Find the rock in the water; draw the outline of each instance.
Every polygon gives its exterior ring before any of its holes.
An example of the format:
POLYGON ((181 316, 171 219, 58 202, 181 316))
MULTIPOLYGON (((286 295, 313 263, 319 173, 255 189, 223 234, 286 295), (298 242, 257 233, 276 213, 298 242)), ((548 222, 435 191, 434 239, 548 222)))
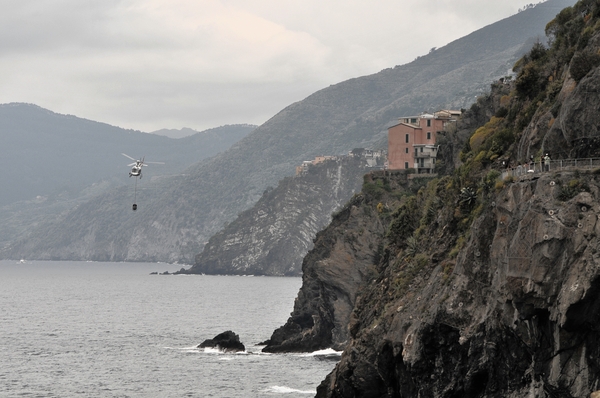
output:
POLYGON ((226 331, 216 336, 212 339, 208 339, 203 342, 196 347, 201 348, 216 348, 222 351, 227 352, 234 352, 245 351, 245 347, 240 341, 239 336, 235 333, 231 331, 226 331))

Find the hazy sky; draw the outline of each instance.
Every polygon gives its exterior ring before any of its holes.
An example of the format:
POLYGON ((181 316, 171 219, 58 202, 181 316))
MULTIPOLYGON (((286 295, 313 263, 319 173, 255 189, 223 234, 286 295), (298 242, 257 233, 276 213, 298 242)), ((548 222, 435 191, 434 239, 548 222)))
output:
POLYGON ((33 103, 59 113, 68 114, 142 131, 188 127, 198 130, 234 123, 261 124, 289 104, 301 100, 317 90, 353 77, 369 74, 410 61, 486 25, 514 14, 532 0, 123 0, 0 0, 0 103, 17 102, 33 103))

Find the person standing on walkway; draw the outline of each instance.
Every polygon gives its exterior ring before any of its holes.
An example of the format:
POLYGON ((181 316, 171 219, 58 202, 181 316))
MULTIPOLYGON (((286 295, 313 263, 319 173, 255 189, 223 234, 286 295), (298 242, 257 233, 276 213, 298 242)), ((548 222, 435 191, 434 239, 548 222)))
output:
POLYGON ((544 158, 544 167, 545 171, 550 171, 550 158, 548 154, 547 152, 544 158))

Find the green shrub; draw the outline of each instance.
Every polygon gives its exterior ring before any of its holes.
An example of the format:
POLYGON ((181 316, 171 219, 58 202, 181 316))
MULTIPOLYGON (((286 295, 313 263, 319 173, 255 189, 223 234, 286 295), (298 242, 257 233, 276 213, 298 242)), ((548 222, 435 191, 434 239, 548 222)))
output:
POLYGON ((406 259, 400 265, 402 268, 396 275, 392 283, 392 286, 396 294, 400 296, 404 295, 407 291, 411 283, 413 283, 414 279, 421 274, 423 270, 429 263, 429 259, 427 255, 422 254, 418 254, 411 260, 406 259))
POLYGON ((558 199, 562 201, 567 201, 571 199, 581 192, 589 192, 590 189, 587 183, 583 182, 578 179, 573 179, 566 185, 562 185, 558 194, 558 199))
POLYGON ((496 111, 494 116, 498 118, 505 118, 508 114, 509 111, 508 110, 506 107, 501 107, 496 111))
POLYGON ((389 239, 397 244, 401 247, 404 247, 406 243, 406 239, 413 234, 418 222, 418 210, 416 197, 412 196, 397 210, 392 215, 392 220, 389 227, 388 234, 389 239))
POLYGON ((546 56, 547 52, 547 50, 545 46, 539 41, 537 41, 532 47, 528 55, 529 59, 533 61, 537 61, 542 59, 546 56))
POLYGON ((406 255, 411 256, 411 257, 418 253, 419 250, 418 245, 419 242, 415 236, 411 236, 406 239, 406 255))
POLYGON ((578 82, 594 68, 600 65, 600 54, 588 51, 584 51, 575 54, 572 59, 570 69, 570 73, 574 80, 578 82))
POLYGON ((511 128, 503 128, 493 135, 491 141, 490 150, 496 154, 503 154, 513 143, 515 139, 515 136, 511 128))
POLYGON ((457 239, 455 246, 449 253, 448 256, 450 258, 455 258, 460 251, 464 246, 466 242, 466 241, 465 237, 461 236, 457 239))
POLYGON ((502 119, 497 117, 492 117, 488 123, 476 130, 469 140, 469 146, 471 150, 475 151, 479 150, 485 139, 493 134, 498 126, 502 121, 502 119))
MULTIPOLYGON (((371 182, 367 182, 363 184, 362 191, 364 194, 369 196, 376 200, 378 200, 382 198, 384 193, 384 190, 381 183, 379 184, 371 182)), ((381 181, 376 181, 379 182, 381 181)))
POLYGON ((530 62, 524 66, 519 73, 516 80, 516 89, 519 96, 523 98, 533 98, 537 96, 540 91, 541 87, 540 81, 542 77, 538 68, 533 62, 530 62))
POLYGON ((477 195, 475 190, 473 188, 467 187, 463 187, 465 188, 462 188, 459 195, 461 207, 468 208, 469 208, 475 203, 477 199, 477 195))
POLYGON ((443 274, 442 278, 445 283, 448 281, 454 269, 455 263, 451 262, 448 262, 443 265, 443 274))

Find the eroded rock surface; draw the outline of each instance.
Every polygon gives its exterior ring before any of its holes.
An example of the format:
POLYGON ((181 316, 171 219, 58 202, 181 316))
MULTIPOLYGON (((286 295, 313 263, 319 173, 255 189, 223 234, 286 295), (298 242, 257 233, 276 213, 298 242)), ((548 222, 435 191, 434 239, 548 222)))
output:
MULTIPOLYGON (((372 278, 375 264, 379 261, 382 249, 381 243, 387 227, 386 222, 376 215, 378 202, 384 207, 385 199, 362 194, 354 197, 333 219, 330 225, 323 231, 317 234, 314 247, 303 260, 303 284, 295 301, 294 310, 286 324, 275 331, 263 351, 268 352, 287 352, 292 351, 307 352, 330 347, 342 350, 349 341, 348 325, 360 288, 372 278)), ((409 190, 411 185, 405 175, 398 174, 393 178, 385 178, 393 183, 387 190, 409 190)), ((383 181, 381 172, 379 179, 373 173, 365 177, 368 185, 383 181)), ((418 187, 417 183, 411 184, 418 187)))
POLYGON ((366 159, 359 156, 353 157, 345 156, 309 167, 308 172, 304 175, 286 178, 280 182, 276 188, 266 191, 257 204, 241 214, 238 218, 209 240, 202 253, 196 256, 195 263, 188 273, 300 276, 302 259, 312 247, 315 235, 331 221, 331 214, 349 200, 353 194, 360 191, 363 181, 363 176, 368 170, 366 159))
POLYGON ((241 352, 245 351, 245 347, 243 343, 240 342, 239 336, 235 333, 231 331, 226 331, 219 334, 212 339, 208 339, 198 345, 198 348, 214 348, 226 352, 241 352))
POLYGON ((577 176, 572 173, 560 173, 511 184, 473 225, 471 237, 455 261, 429 262, 410 282, 404 291, 399 292, 398 272, 388 269, 364 290, 349 323, 351 337, 338 366, 320 387, 318 397, 384 396, 405 397, 467 397, 490 396, 515 397, 538 396, 583 397, 596 390, 600 382, 600 261, 598 253, 600 229, 599 181, 597 175, 577 176), (588 189, 563 202, 557 199, 561 189, 575 178, 586 181, 588 189))

